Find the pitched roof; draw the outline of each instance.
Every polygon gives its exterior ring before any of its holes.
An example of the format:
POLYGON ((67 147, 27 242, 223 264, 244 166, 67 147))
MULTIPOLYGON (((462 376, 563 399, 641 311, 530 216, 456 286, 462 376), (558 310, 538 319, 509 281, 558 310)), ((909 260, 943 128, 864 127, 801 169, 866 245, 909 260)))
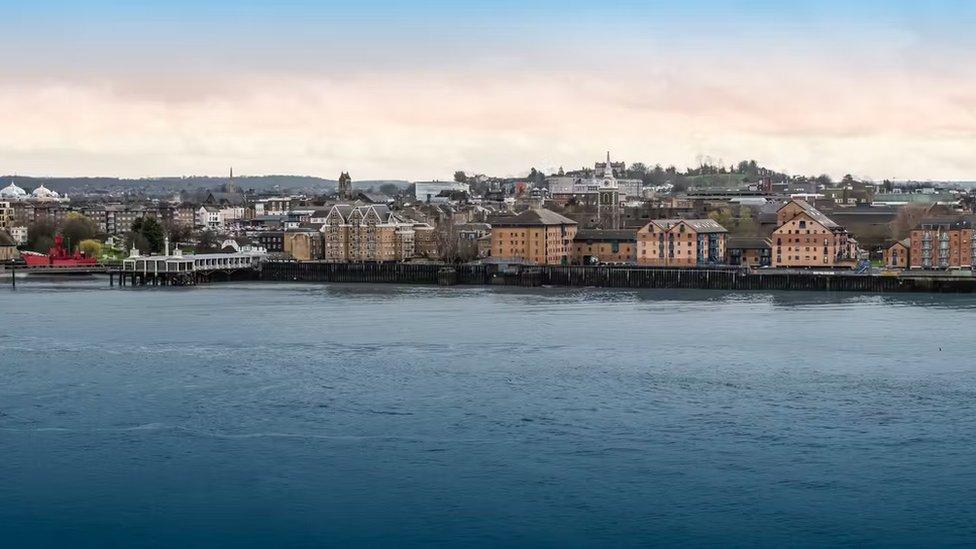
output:
POLYGON ((636 241, 636 230, 610 230, 584 229, 578 231, 574 237, 574 241, 600 241, 604 242, 609 241, 636 241))
POLYGON ((550 210, 542 208, 533 208, 514 216, 502 217, 490 220, 491 226, 496 227, 542 226, 563 225, 577 225, 577 222, 550 210))
POLYGON ((667 231, 680 224, 684 223, 698 233, 720 233, 729 232, 724 227, 714 220, 710 219, 657 219, 650 222, 667 231))
POLYGON ((372 193, 361 191, 357 195, 357 197, 365 202, 370 203, 379 204, 383 203, 387 203, 393 200, 392 198, 383 193, 372 193))
POLYGON ((826 228, 833 229, 838 229, 842 228, 838 224, 804 200, 794 199, 781 207, 777 211, 781 210, 791 203, 795 203, 802 208, 804 212, 817 222, 826 228))
POLYGON ((920 228, 925 226, 938 225, 948 226, 953 229, 970 228, 976 227, 976 215, 970 214, 965 215, 945 216, 935 216, 922 219, 915 228, 920 228))
POLYGON ((732 236, 728 238, 726 246, 727 249, 771 249, 771 243, 770 239, 762 237, 736 236, 732 236))
POLYGON ((212 192, 214 191, 208 193, 206 200, 208 202, 212 201, 219 204, 224 203, 232 205, 242 205, 245 201, 244 197, 241 193, 233 192, 212 192))
POLYGON ((12 237, 8 233, 4 231, 0 231, 0 246, 16 246, 16 243, 12 237))

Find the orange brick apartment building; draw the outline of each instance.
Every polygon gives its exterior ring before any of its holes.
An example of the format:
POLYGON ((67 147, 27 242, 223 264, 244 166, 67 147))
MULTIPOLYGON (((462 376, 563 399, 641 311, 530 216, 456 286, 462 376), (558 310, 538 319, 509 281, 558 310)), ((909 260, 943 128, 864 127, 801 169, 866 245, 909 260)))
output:
POLYGON ((883 261, 884 267, 891 269, 908 269, 910 261, 911 239, 907 238, 894 243, 886 249, 883 254, 883 261))
POLYGON ((651 221, 637 232, 637 263, 641 265, 689 267, 712 264, 721 264, 725 262, 727 231, 723 226, 711 219, 660 219, 651 221))
POLYGON ((503 260, 518 260, 536 264, 563 265, 571 263, 573 248, 573 241, 577 231, 577 222, 544 208, 534 208, 514 216, 491 219, 491 257, 503 260))
POLYGON ((976 239, 973 232, 976 227, 976 215, 965 215, 955 217, 933 218, 924 220, 911 232, 909 257, 911 269, 930 269, 973 268, 976 255, 976 239))
POLYGON ((777 226, 771 236, 773 246, 772 267, 795 268, 826 267, 852 267, 856 264, 857 245, 846 229, 835 222, 803 200, 792 200, 777 210, 777 226))
POLYGON ((586 265, 601 263, 635 263, 637 256, 637 239, 635 230, 607 230, 586 229, 577 231, 573 243, 572 263, 586 265))

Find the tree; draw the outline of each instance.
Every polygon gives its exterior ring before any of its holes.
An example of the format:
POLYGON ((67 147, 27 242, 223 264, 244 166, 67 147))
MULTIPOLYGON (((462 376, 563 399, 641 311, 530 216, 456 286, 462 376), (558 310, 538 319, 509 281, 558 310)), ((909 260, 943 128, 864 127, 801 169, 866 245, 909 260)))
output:
POLYGON ((220 241, 218 236, 215 231, 209 230, 204 230, 199 233, 195 250, 198 253, 210 253, 219 251, 220 241))
POLYGON ((171 243, 186 242, 192 237, 192 228, 188 225, 172 221, 169 221, 164 224, 165 230, 165 234, 169 235, 171 243))
POLYGON ((468 179, 468 178, 465 172, 459 170, 454 173, 454 181, 460 183, 466 183, 468 179))
POLYGON ((930 207, 920 204, 905 204, 897 213, 895 219, 890 222, 890 231, 891 237, 895 240, 901 240, 907 237, 914 228, 926 217, 930 215, 930 207))
POLYGON ((162 225, 154 218, 148 217, 142 220, 140 232, 145 239, 149 246, 148 251, 154 253, 163 252, 165 235, 162 225))
POLYGON ((724 210, 717 210, 712 212, 708 216, 709 218, 715 221, 723 227, 727 229, 731 232, 735 228, 733 219, 729 213, 724 210))
POLYGON ((43 220, 34 223, 28 226, 28 235, 27 242, 25 246, 26 249, 45 253, 54 245, 54 236, 56 232, 56 227, 53 223, 43 220))
POLYGON ((379 191, 387 196, 394 197, 398 195, 400 191, 399 187, 395 184, 391 183, 386 183, 379 186, 379 191))
POLYGON ((87 257, 98 258, 102 256, 102 243, 96 240, 91 239, 87 239, 79 242, 78 247, 87 257))
POLYGON ((460 261, 458 234, 454 226, 454 222, 452 216, 447 216, 439 220, 436 227, 436 232, 438 249, 442 260, 451 263, 456 263, 460 261))
POLYGON ((737 221, 735 229, 735 234, 745 236, 755 236, 758 230, 758 226, 755 222, 753 217, 751 208, 747 207, 742 207, 739 218, 737 221))
POLYGON ((126 234, 126 245, 127 251, 134 248, 141 254, 148 253, 150 245, 146 238, 140 232, 133 230, 126 234))
POLYGON ((536 183, 540 183, 544 180, 544 176, 542 173, 538 172, 536 168, 532 167, 529 174, 528 178, 531 182, 536 183))
POLYGON ((97 228, 95 224, 92 220, 77 212, 71 212, 67 216, 61 227, 61 233, 64 238, 69 251, 74 251, 82 241, 91 239, 97 234, 97 228))

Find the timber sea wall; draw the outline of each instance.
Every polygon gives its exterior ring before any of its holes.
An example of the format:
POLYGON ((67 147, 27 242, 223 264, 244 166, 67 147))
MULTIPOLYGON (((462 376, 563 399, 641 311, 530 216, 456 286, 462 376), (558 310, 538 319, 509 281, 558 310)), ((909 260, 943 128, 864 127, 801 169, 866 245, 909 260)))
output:
POLYGON ((797 272, 749 271, 736 268, 678 269, 629 266, 528 266, 416 264, 406 263, 340 263, 273 261, 262 264, 258 277, 262 280, 277 281, 419 284, 424 285, 482 285, 635 288, 796 291, 845 291, 871 293, 929 292, 934 293, 976 293, 976 277, 913 275, 909 273, 903 276, 842 273, 833 274, 797 272))

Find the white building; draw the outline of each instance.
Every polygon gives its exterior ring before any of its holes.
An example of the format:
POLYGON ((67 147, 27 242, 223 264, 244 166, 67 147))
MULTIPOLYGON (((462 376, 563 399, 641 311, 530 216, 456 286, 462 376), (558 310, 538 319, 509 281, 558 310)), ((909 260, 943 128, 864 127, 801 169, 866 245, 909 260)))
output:
POLYGON ((553 176, 546 179, 551 195, 555 198, 565 197, 571 195, 581 199, 588 195, 596 196, 601 188, 615 186, 619 191, 621 199, 636 198, 642 198, 643 182, 639 179, 626 179, 619 177, 625 168, 625 163, 611 163, 608 153, 607 162, 595 162, 593 176, 588 178, 575 176, 553 176), (621 173, 615 174, 614 169, 621 173))
POLYGON ((8 227, 7 231, 18 245, 23 245, 27 243, 28 237, 28 230, 26 226, 11 226, 13 227, 8 227))
POLYGON ((223 225, 235 221, 243 220, 245 216, 245 208, 242 206, 225 206, 220 209, 220 218, 223 225))
POLYGON ((276 215, 284 215, 290 212, 294 208, 307 201, 307 197, 303 196, 283 196, 281 197, 273 197, 260 199, 254 202, 255 215, 259 216, 276 215))
POLYGON ((222 225, 220 209, 212 206, 201 206, 197 211, 197 218, 196 222, 197 226, 208 228, 220 228, 222 225))
POLYGON ((448 201, 449 199, 445 197, 439 197, 440 193, 445 191, 454 192, 464 192, 470 194, 470 187, 467 183, 434 181, 428 182, 415 182, 415 197, 418 201, 435 203, 448 201))

